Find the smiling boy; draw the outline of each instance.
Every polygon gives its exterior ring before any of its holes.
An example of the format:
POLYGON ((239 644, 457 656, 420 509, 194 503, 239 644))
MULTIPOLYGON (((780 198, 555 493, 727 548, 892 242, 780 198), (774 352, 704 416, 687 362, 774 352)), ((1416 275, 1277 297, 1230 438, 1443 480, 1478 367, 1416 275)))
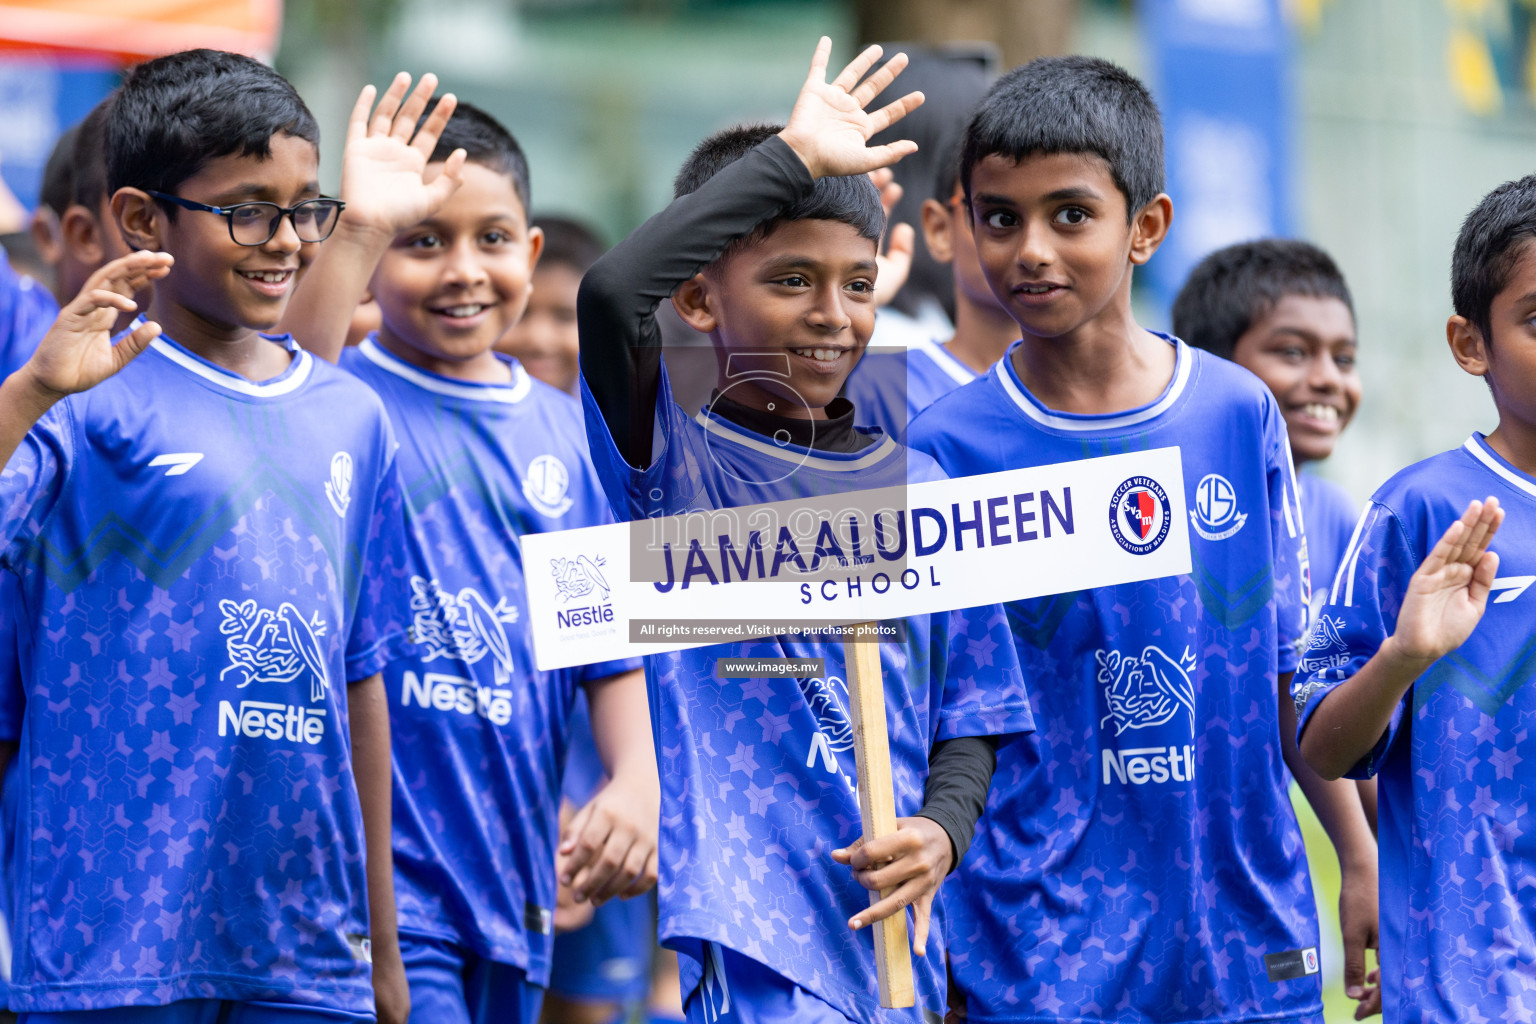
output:
MULTIPOLYGON (((1329 458, 1360 404, 1363 388, 1357 365, 1358 342, 1351 293, 1338 267, 1326 253, 1309 243, 1288 239, 1265 239, 1228 246, 1205 257, 1192 271, 1175 300, 1172 311, 1174 333, 1190 345, 1234 361, 1259 377, 1273 393, 1285 420, 1293 462, 1298 469, 1329 458)), ((1342 487, 1312 473, 1298 472, 1297 490, 1305 524, 1316 602, 1331 584, 1358 517, 1359 507, 1342 487)))
POLYGON ((896 437, 903 437, 911 420, 936 399, 986 372, 1018 337, 1018 326, 990 289, 978 259, 969 213, 958 174, 960 139, 958 130, 939 166, 933 195, 920 206, 925 248, 936 263, 949 266, 954 294, 954 332, 946 341, 924 338, 908 344, 907 352, 878 352, 867 355, 849 379, 847 395, 861 411, 861 422, 877 426, 896 437))
MULTIPOLYGON (((1264 386, 1247 372, 1135 324, 1130 301, 1133 270, 1151 258, 1169 229, 1173 205, 1163 192, 1161 117, 1142 83, 1113 64, 1088 57, 1037 59, 999 80, 968 125, 960 169, 985 278, 1023 335, 988 374, 940 399, 912 423, 911 442, 955 476, 1000 471, 1113 453, 1179 446, 1191 520, 1191 574, 1010 604, 1007 611, 1041 731, 999 752, 998 776, 973 848, 947 901, 955 921, 950 967, 970 1018, 983 1021, 1320 1021, 1317 928, 1301 838, 1288 798, 1284 767, 1291 766, 1342 854, 1349 913, 1369 913, 1374 903, 1373 845, 1354 787, 1319 780, 1294 753, 1288 685, 1306 620, 1306 557, 1282 417, 1264 386)), ((1139 522, 1118 506, 1106 510, 1121 535, 1139 522)))
POLYGON ((527 223, 531 181, 520 144, 492 116, 448 96, 428 104, 436 80, 429 75, 407 96, 409 78, 399 76, 370 118, 371 87, 360 97, 350 125, 342 189, 355 216, 342 245, 324 254, 304 282, 334 308, 313 349, 356 375, 381 397, 401 435, 398 463, 415 547, 410 562, 412 649, 385 669, 393 741, 395 861, 401 944, 415 1021, 437 1024, 537 1022, 550 968, 557 871, 570 881, 579 900, 638 895, 655 881, 657 778, 637 660, 552 672, 535 668, 520 539, 531 533, 595 526, 612 520, 586 453, 579 405, 494 349, 524 310, 543 235, 527 223), (560 784, 578 688, 585 691, 598 753, 609 780, 576 815, 560 847, 560 784), (356 347, 341 349, 340 314, 356 304, 364 278, 381 317, 381 327, 356 347))
POLYGON ((19 577, 26 613, 21 640, 27 707, 21 755, 22 816, 11 1006, 32 1022, 271 1022, 404 1021, 408 1004, 395 937, 389 844, 388 726, 380 670, 403 644, 404 539, 391 433, 378 399, 351 377, 313 359, 288 337, 261 334, 281 318, 306 246, 327 237, 341 205, 318 194, 317 126, 292 87, 268 67, 234 54, 198 49, 146 62, 129 73, 106 122, 108 181, 117 228, 136 253, 99 272, 22 370, 5 380, 0 408, 4 567, 19 577), (112 321, 152 279, 149 319, 113 348, 112 321))
POLYGON ((1456 241, 1450 273, 1454 311, 1445 328, 1453 357, 1463 370, 1486 381, 1498 414, 1497 429, 1399 472, 1373 495, 1355 532, 1294 685, 1302 753, 1321 774, 1379 777, 1383 1011, 1388 1022, 1524 1020, 1536 1014, 1536 903, 1529 889, 1536 875, 1531 764, 1536 755, 1536 691, 1531 670, 1536 538, 1536 176, 1496 187, 1465 219, 1456 241))
MULTIPOLYGON (((942 932, 934 891, 966 849, 991 776, 998 739, 1033 727, 1001 613, 989 608, 907 618, 903 640, 879 644, 899 831, 859 846, 846 680, 841 644, 787 636, 651 656, 646 672, 657 747, 669 766, 663 777, 659 938, 680 953, 688 1019, 699 1023, 914 1021, 943 1011, 942 932), (910 906, 915 910, 916 1009, 881 1010, 872 948, 859 929, 910 906), (716 679, 720 657, 819 659, 825 672, 802 679, 716 679), (896 890, 871 908, 869 890, 896 890)), ((931 460, 906 452, 887 436, 854 428, 856 409, 838 394, 873 332, 876 247, 885 223, 878 192, 866 173, 913 150, 910 142, 870 148, 866 140, 922 101, 913 93, 870 115, 862 109, 906 64, 899 54, 865 80, 881 50, 868 48, 828 84, 829 39, 822 38, 787 126, 730 128, 703 141, 678 174, 673 202, 595 264, 583 281, 578 302, 584 396, 594 460, 614 508, 627 520, 939 479, 931 460), (668 296, 686 324, 710 337, 719 374, 717 395, 696 417, 674 402, 652 312, 668 296)))

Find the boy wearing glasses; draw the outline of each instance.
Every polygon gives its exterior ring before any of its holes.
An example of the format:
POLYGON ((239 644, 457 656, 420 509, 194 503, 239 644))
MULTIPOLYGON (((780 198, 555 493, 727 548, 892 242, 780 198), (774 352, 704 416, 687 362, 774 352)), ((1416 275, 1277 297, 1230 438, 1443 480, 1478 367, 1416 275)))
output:
POLYGON ((406 1019, 408 1000, 395 934, 391 865, 389 729, 380 669, 405 649, 406 546, 392 435, 379 401, 365 385, 265 330, 279 322, 309 243, 325 239, 340 209, 317 194, 317 125, 290 84, 262 64, 232 54, 198 49, 147 62, 131 72, 112 108, 105 136, 112 214, 133 254, 98 271, 23 367, 0 390, 0 564, 20 579, 21 670, 27 697, 22 737, 11 1008, 33 1024, 313 1024, 406 1019), (113 346, 113 320, 152 279, 147 315, 113 346))

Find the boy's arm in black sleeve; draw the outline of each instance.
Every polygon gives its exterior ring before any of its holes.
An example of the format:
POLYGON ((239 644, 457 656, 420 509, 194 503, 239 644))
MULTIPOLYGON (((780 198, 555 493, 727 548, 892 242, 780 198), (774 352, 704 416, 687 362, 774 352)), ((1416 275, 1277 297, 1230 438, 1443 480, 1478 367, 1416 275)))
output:
POLYGON ((997 736, 966 736, 937 741, 930 754, 930 770, 925 786, 924 803, 916 815, 929 818, 939 824, 949 836, 953 849, 952 871, 958 868, 971 843, 977 822, 984 809, 996 764, 997 736))
POLYGON ((751 232, 757 225, 810 193, 815 182, 805 164, 777 135, 722 170, 694 192, 671 203, 593 265, 582 279, 577 303, 581 370, 617 447, 633 467, 643 468, 650 464, 655 407, 660 377, 660 334, 653 315, 657 306, 716 257, 731 241, 751 232))

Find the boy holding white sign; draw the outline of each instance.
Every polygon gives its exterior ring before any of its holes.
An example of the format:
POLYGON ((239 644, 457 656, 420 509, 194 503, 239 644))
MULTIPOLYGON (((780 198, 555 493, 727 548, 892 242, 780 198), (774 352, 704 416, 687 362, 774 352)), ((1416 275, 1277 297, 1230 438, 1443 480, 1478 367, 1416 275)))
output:
MULTIPOLYGON (((919 1021, 944 1007, 940 928, 928 919, 935 889, 967 848, 994 766, 996 739, 1033 728, 1000 609, 905 618, 902 638, 880 643, 899 831, 860 847, 844 849, 858 829, 846 667, 840 642, 783 637, 658 654, 647 665, 653 724, 667 768, 663 774, 659 937, 682 954, 688 1018, 695 1021, 919 1021), (916 915, 918 1008, 882 1011, 874 991, 875 965, 868 941, 854 931, 913 905, 916 915), (825 670, 813 678, 720 680, 716 663, 720 658, 821 660, 825 670), (872 908, 865 888, 896 891, 872 908)), ((702 143, 679 174, 676 200, 588 271, 578 301, 584 398, 595 465, 621 518, 635 519, 886 487, 942 477, 929 459, 911 454, 883 435, 854 429, 852 406, 837 396, 872 332, 876 245, 885 224, 878 194, 865 173, 913 151, 911 142, 870 148, 866 139, 922 102, 914 93, 871 115, 862 110, 906 65, 901 54, 860 84, 881 51, 869 48, 830 84, 824 80, 831 41, 822 39, 787 127, 730 129, 702 143), (719 393, 695 419, 675 404, 652 312, 668 295, 686 323, 711 337, 719 363, 719 393)))
MULTIPOLYGON (((1132 270, 1150 259, 1168 231, 1173 205, 1164 193, 1160 114, 1141 83, 1107 61, 1073 57, 1037 60, 1002 78, 973 116, 962 151, 961 173, 979 257, 989 285, 1019 325, 1023 337, 985 377, 940 399, 913 422, 909 437, 953 476, 987 473, 1111 453, 1179 446, 1189 492, 1192 574, 1009 604, 1008 617, 1044 731, 999 753, 1000 778, 948 904, 955 922, 951 972, 971 1020, 1321 1020, 1317 929, 1301 837, 1289 806, 1283 765, 1290 765, 1333 839, 1344 866, 1344 920, 1374 913, 1374 843, 1354 789, 1321 781, 1295 753, 1293 709, 1285 696, 1306 619, 1307 555, 1282 416, 1260 382, 1244 371, 1135 324, 1130 302, 1132 270)), ((1173 504, 1157 485, 1131 479, 1109 504, 1083 513, 1108 517, 1121 548, 1150 553, 1173 504)))

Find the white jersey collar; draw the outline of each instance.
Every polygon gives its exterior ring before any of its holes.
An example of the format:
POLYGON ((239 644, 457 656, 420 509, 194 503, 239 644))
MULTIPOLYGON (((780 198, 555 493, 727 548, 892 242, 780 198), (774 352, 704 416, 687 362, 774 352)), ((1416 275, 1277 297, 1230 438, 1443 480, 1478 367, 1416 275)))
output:
MULTIPOLYGON (((261 398, 274 398, 289 394, 301 387, 307 380, 313 368, 313 356, 297 345, 291 335, 266 335, 261 336, 285 349, 292 357, 288 368, 275 378, 259 383, 228 371, 195 354, 163 334, 149 344, 150 350, 187 371, 223 389, 245 396, 261 398)), ((141 315, 136 321, 135 326, 145 318, 141 315)))
POLYGON ((378 344, 374 335, 370 334, 358 347, 360 354, 380 368, 420 388, 441 395, 465 400, 492 402, 502 404, 515 404, 527 396, 532 388, 532 380, 526 370, 516 360, 508 360, 513 380, 505 385, 456 380, 431 373, 409 364, 378 344))
POLYGON ((1530 477, 1511 466, 1488 446, 1486 439, 1480 432, 1474 432, 1464 443, 1462 447, 1489 470, 1513 487, 1531 496, 1536 498, 1536 481, 1530 477))
POLYGON ((1150 332, 1174 345, 1176 350, 1176 366, 1171 380, 1160 396, 1151 403, 1132 410, 1101 415, 1066 413, 1050 410, 1029 393, 1017 376, 1012 364, 1011 353, 1022 341, 1015 342, 1004 357, 992 369, 1004 391, 1018 408, 1029 418, 1044 427, 1059 431, 1084 432, 1123 429, 1150 421, 1170 409, 1183 394, 1190 376, 1193 360, 1189 347, 1179 339, 1157 332, 1150 332))
POLYGON ((795 465, 830 472, 848 472, 865 469, 878 463, 902 450, 890 436, 882 434, 875 444, 858 452, 846 453, 824 452, 789 444, 777 446, 755 433, 747 431, 723 418, 701 409, 694 420, 708 433, 756 452, 795 465))
POLYGON ((943 344, 933 339, 925 339, 912 346, 913 350, 921 353, 929 358, 932 362, 958 385, 965 385, 975 380, 978 375, 948 352, 943 344))

